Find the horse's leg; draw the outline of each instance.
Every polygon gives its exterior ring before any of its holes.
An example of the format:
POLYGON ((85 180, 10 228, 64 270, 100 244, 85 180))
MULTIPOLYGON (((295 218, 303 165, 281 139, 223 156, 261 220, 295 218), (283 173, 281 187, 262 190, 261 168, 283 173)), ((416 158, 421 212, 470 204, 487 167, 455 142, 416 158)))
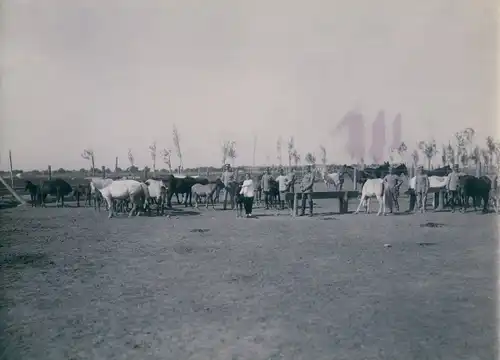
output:
POLYGON ((128 216, 129 218, 132 217, 137 207, 137 205, 135 201, 134 202, 132 198, 130 199, 133 204, 133 206, 128 216))
POLYGON ((362 197, 358 206, 355 212, 354 213, 354 214, 358 214, 360 209, 361 209, 362 203, 363 205, 364 198, 362 197))
POLYGON ((484 204, 482 212, 484 213, 488 213, 489 207, 489 193, 487 194, 483 194, 483 200, 484 204))
POLYGON ((386 214, 385 200, 385 194, 381 196, 379 195, 377 195, 377 199, 379 203, 379 209, 377 215, 378 216, 380 216, 383 211, 384 215, 386 214))

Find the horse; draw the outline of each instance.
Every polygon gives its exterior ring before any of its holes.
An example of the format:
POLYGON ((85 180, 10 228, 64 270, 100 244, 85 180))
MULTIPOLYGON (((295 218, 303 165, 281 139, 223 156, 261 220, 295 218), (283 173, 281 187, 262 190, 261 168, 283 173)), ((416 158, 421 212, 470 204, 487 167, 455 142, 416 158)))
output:
POLYGON ((446 165, 446 166, 430 170, 429 169, 426 173, 429 177, 433 176, 440 177, 445 177, 451 173, 452 172, 452 168, 450 166, 446 165))
POLYGON ((157 216, 159 215, 161 209, 161 215, 164 215, 164 207, 166 200, 167 192, 167 188, 165 184, 162 180, 149 179, 144 182, 148 187, 151 203, 155 203, 157 212, 157 216))
POLYGON ((478 178, 474 176, 468 175, 464 175, 459 177, 459 190, 460 196, 462 200, 462 207, 461 211, 464 213, 466 212, 469 204, 469 198, 472 198, 473 206, 475 211, 477 210, 477 206, 483 199, 483 207, 482 212, 487 214, 489 204, 490 192, 492 185, 491 179, 486 176, 482 176, 478 178))
POLYGON ((114 217, 114 211, 113 200, 122 200, 129 199, 133 206, 128 216, 130 217, 137 211, 136 217, 141 214, 141 208, 146 209, 150 197, 149 193, 148 186, 135 180, 117 180, 102 189, 98 190, 107 203, 109 210, 109 214, 108 218, 114 217))
POLYGON ((367 179, 363 185, 361 197, 360 202, 354 214, 358 214, 360 209, 363 204, 365 205, 366 213, 370 213, 370 205, 369 207, 371 197, 376 197, 379 203, 379 209, 377 215, 380 216, 383 210, 384 215, 386 210, 386 204, 384 192, 384 185, 382 179, 367 179))
POLYGON ((215 209, 215 205, 214 200, 217 197, 221 190, 225 188, 225 187, 221 179, 217 178, 215 181, 206 185, 198 184, 194 184, 191 189, 192 194, 194 194, 195 200, 195 208, 198 208, 198 203, 200 199, 204 198, 206 207, 208 210, 209 200, 211 203, 213 208, 215 209))
POLYGON ((322 173, 322 179, 325 184, 327 190, 331 189, 330 188, 330 185, 334 185, 335 191, 342 191, 343 184, 344 180, 343 178, 345 173, 348 171, 344 170, 342 172, 338 172, 328 173, 325 169, 322 173))
POLYGON ((167 198, 167 207, 170 208, 172 207, 171 202, 172 196, 175 194, 178 198, 178 194, 185 194, 184 201, 185 208, 188 206, 188 198, 189 200, 189 205, 192 206, 192 194, 191 189, 193 185, 198 184, 207 185, 209 182, 209 180, 205 178, 191 177, 187 176, 183 177, 177 177, 173 175, 169 175, 166 181, 168 185, 167 198))
POLYGON ((91 205, 92 194, 91 193, 91 187, 90 183, 86 183, 88 184, 79 184, 75 186, 73 191, 73 195, 77 202, 77 207, 80 207, 80 199, 82 196, 85 200, 84 206, 91 205))
POLYGON ((109 178, 91 177, 86 179, 90 179, 91 197, 94 202, 94 209, 98 211, 100 211, 101 198, 101 193, 98 191, 100 190, 111 184, 114 180, 109 178))
POLYGON ((25 193, 27 190, 30 194, 30 199, 31 205, 32 207, 36 207, 38 203, 41 203, 40 192, 39 186, 35 185, 31 181, 27 180, 25 182, 25 193))
MULTIPOLYGON (((387 162, 375 168, 371 168, 371 167, 356 171, 356 182, 361 185, 365 183, 369 179, 380 179, 389 173, 389 169, 391 165, 387 162)), ((392 173, 399 176, 404 175, 408 175, 408 170, 405 164, 400 164, 400 165, 392 167, 392 173)), ((355 168, 352 166, 345 166, 345 172, 354 182, 354 172, 355 168)))
POLYGON ((70 184, 64 180, 59 178, 55 178, 57 179, 43 181, 40 188, 40 193, 41 205, 46 208, 45 201, 47 195, 56 196, 56 207, 59 207, 59 202, 61 202, 61 207, 64 207, 64 197, 72 193, 73 190, 70 184))

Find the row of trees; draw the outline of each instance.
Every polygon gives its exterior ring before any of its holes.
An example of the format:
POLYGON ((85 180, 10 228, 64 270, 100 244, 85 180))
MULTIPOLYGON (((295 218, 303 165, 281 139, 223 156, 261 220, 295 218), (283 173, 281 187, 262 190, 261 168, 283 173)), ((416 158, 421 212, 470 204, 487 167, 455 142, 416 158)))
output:
MULTIPOLYGON (((458 164, 463 167, 480 163, 487 166, 500 165, 500 143, 495 141, 493 137, 488 136, 483 147, 474 142, 475 138, 475 131, 471 128, 467 128, 454 134, 454 143, 450 142, 439 149, 435 140, 417 142, 415 149, 410 154, 410 159, 407 158, 409 148, 403 141, 398 147, 391 149, 389 157, 390 162, 410 162, 415 166, 419 165, 421 159, 426 160, 426 166, 430 168, 435 157, 440 153, 442 165, 449 165, 458 164)), ((222 165, 229 161, 234 165, 237 157, 236 142, 231 140, 224 140, 221 147, 221 160, 222 165)), ((290 137, 287 143, 288 167, 300 165, 302 158, 296 147, 294 137, 290 137)), ((180 133, 174 124, 172 135, 174 148, 178 161, 177 171, 181 171, 184 167, 180 141, 180 133)), ((172 172, 172 150, 165 148, 160 151, 160 155, 169 172, 172 172)), ((91 149, 85 149, 81 156, 88 161, 93 173, 96 174, 95 161, 95 152, 91 149)), ((276 159, 279 166, 283 166, 283 139, 279 137, 276 143, 276 159)), ((157 168, 157 155, 158 149, 155 141, 149 147, 153 173, 157 168)), ((132 149, 128 149, 128 158, 130 166, 126 170, 133 172, 138 171, 132 149)), ((319 144, 319 155, 321 164, 326 167, 328 163, 326 147, 319 144)), ((315 152, 307 152, 303 159, 306 164, 315 165, 317 161, 315 152)), ((255 166, 255 155, 258 137, 254 137, 253 160, 255 166)), ((114 167, 118 168, 118 161, 114 167)))
MULTIPOLYGON (((172 137, 175 153, 178 159, 178 169, 179 173, 184 167, 183 160, 183 154, 181 148, 181 138, 177 127, 174 123, 172 133, 172 137)), ((90 149, 84 149, 81 157, 89 161, 90 168, 93 175, 99 172, 95 165, 95 154, 94 150, 89 148, 90 149)), ((171 158, 173 151, 169 148, 164 148, 160 151, 160 155, 165 165, 167 165, 169 172, 173 172, 171 158)), ((158 150, 156 140, 148 147, 152 163, 152 170, 154 174, 157 169, 157 160, 158 150)), ((129 147, 127 156, 130 165, 126 170, 133 173, 138 171, 132 149, 129 147)), ((118 158, 116 156, 115 171, 122 171, 118 166, 118 158)))
MULTIPOLYGON (((439 150, 435 140, 425 141, 418 142, 410 155, 412 165, 416 166, 420 164, 420 159, 425 160, 427 168, 430 168, 433 163, 434 158, 439 154, 441 155, 441 163, 443 166, 448 165, 458 164, 462 167, 481 164, 487 166, 492 167, 493 165, 500 166, 500 143, 491 136, 487 136, 483 148, 475 142, 475 130, 471 128, 467 128, 454 134, 454 143, 443 144, 439 150)), ((399 146, 390 150, 389 159, 391 163, 398 162, 410 162, 407 156, 409 148, 403 141, 399 146)), ((301 158, 296 149, 293 137, 291 137, 288 144, 289 166, 292 166, 292 159, 297 166, 300 162, 301 158)), ((282 139, 278 138, 276 147, 278 164, 282 167, 282 139)), ((326 166, 328 162, 325 146, 319 145, 320 160, 322 165, 326 166)), ((307 152, 304 158, 305 163, 312 165, 316 165, 316 157, 314 152, 307 152)), ((362 164, 365 161, 360 159, 362 164)))

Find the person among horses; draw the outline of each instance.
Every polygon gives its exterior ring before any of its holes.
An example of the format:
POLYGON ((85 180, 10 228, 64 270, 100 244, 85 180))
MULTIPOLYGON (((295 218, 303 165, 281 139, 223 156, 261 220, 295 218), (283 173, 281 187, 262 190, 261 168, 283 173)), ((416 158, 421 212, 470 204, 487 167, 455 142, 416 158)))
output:
POLYGON ((235 209, 234 208, 234 195, 235 181, 235 177, 234 173, 231 168, 230 164, 225 164, 225 169, 222 175, 222 179, 224 186, 224 192, 223 209, 226 210, 227 206, 228 195, 229 195, 231 203, 231 210, 235 209))
MULTIPOLYGON (((393 214, 393 209, 394 205, 398 203, 397 195, 400 185, 401 187, 402 181, 397 175, 393 174, 393 168, 389 166, 388 174, 384 177, 383 181, 384 187, 384 193, 387 207, 389 208, 389 212, 393 214)), ((399 206, 396 207, 399 208, 399 206)))
POLYGON ((429 177, 424 171, 423 166, 419 165, 417 169, 417 173, 415 179, 415 194, 417 198, 415 211, 416 213, 418 209, 423 214, 426 210, 427 196, 430 186, 429 177))
POLYGON ((246 173, 245 175, 245 179, 243 182, 241 189, 240 194, 243 195, 243 200, 245 212, 247 218, 252 217, 252 212, 254 196, 254 186, 252 178, 250 173, 246 173))
POLYGON ((279 175, 276 180, 278 183, 279 194, 280 206, 283 211, 285 203, 285 202, 288 184, 288 180, 287 178, 284 174, 284 169, 280 167, 279 174, 279 175))
POLYGON ((311 166, 307 166, 306 171, 301 181, 300 190, 302 194, 302 203, 300 216, 305 216, 306 202, 308 202, 309 208, 309 216, 313 216, 313 201, 312 196, 315 178, 311 166))
POLYGON ((266 170, 261 179, 261 187, 264 194, 265 206, 265 210, 269 209, 270 201, 271 182, 273 179, 269 167, 267 167, 266 170))
POLYGON ((459 201, 459 197, 458 190, 460 178, 459 169, 458 164, 454 164, 451 172, 446 179, 445 188, 449 195, 451 210, 452 213, 455 212, 455 208, 459 201))

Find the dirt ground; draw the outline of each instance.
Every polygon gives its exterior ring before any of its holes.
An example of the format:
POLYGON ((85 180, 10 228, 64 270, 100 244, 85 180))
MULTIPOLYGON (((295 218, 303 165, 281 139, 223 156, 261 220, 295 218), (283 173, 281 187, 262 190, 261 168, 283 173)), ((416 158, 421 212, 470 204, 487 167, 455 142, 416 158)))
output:
POLYGON ((435 213, 378 217, 371 215, 335 215, 332 201, 320 201, 317 217, 293 219, 286 215, 274 216, 257 208, 258 219, 237 219, 232 211, 176 211, 171 217, 107 218, 105 212, 97 213, 88 208, 34 209, 27 207, 2 210, 0 214, 0 265, 2 273, 0 340, 2 349, 0 359, 65 359, 129 359, 216 360, 304 359, 313 360, 398 359, 494 359, 496 355, 496 299, 497 215, 435 213), (421 227, 428 222, 442 224, 434 227, 421 227))

